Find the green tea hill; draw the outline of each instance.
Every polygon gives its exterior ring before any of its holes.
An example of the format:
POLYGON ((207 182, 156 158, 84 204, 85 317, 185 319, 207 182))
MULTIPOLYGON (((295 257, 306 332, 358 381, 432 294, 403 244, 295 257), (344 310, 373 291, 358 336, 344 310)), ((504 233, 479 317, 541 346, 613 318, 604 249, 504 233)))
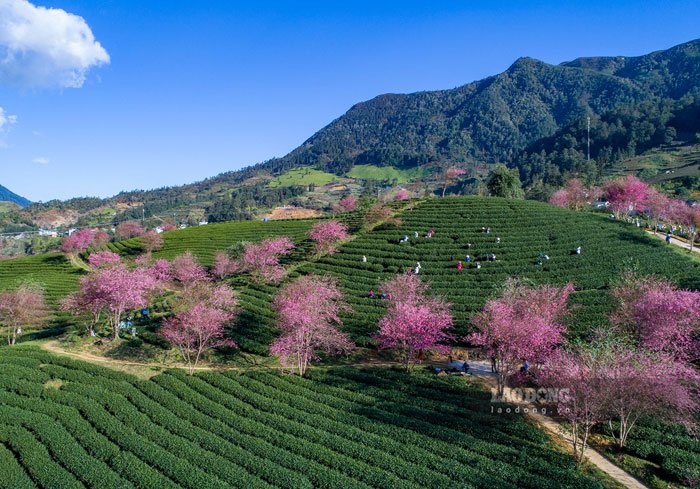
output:
POLYGON ((269 370, 218 373, 203 372, 191 377, 177 370, 163 372, 147 380, 24 346, 0 348, 0 487, 76 489, 82 488, 295 489, 330 488, 359 489, 440 489, 463 488, 598 489, 601 484, 576 470, 574 458, 556 448, 545 434, 518 414, 491 415, 490 393, 454 377, 443 380, 424 373, 409 377, 396 371, 381 369, 313 370, 306 379, 269 370))

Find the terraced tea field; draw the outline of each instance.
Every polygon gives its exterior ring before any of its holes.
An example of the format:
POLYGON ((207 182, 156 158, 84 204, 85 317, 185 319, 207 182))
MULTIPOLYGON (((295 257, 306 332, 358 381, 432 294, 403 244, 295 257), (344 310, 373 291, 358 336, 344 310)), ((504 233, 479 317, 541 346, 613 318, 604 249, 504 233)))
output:
MULTIPOLYGON (((293 239, 296 244, 306 240, 306 234, 315 220, 309 219, 300 219, 298 220, 278 220, 266 222, 260 221, 237 221, 222 223, 214 223, 203 226, 197 226, 163 233, 164 243, 162 248, 154 252, 155 258, 162 258, 171 259, 189 250, 198 256, 203 264, 207 266, 211 264, 216 251, 225 249, 240 241, 259 241, 266 238, 286 235, 293 239)), ((112 251, 127 255, 134 255, 142 252, 139 237, 128 240, 108 244, 107 248, 112 251)))
POLYGON ((200 373, 191 378, 179 371, 168 371, 146 380, 24 346, 0 349, 0 487, 25 488, 160 488, 164 489, 255 488, 434 489, 599 488, 601 484, 575 471, 573 458, 552 448, 546 435, 517 415, 498 416, 490 414, 490 395, 458 378, 443 379, 419 374, 409 377, 395 371, 379 369, 354 369, 314 370, 308 378, 281 375, 275 371, 200 373))
MULTIPOLYGON (((596 433, 609 443, 606 449, 610 457, 615 457, 618 464, 651 487, 668 487, 666 481, 682 482, 700 478, 700 441, 688 432, 687 428, 679 424, 666 424, 652 419, 642 419, 631 432, 623 456, 611 449, 616 446, 607 426, 597 426, 596 433)), ((619 430, 619 421, 611 423, 614 430, 619 430)))
POLYGON ((83 272, 71 264, 62 254, 52 253, 0 261, 0 289, 12 288, 18 281, 30 279, 42 283, 45 288, 47 300, 55 305, 59 299, 77 288, 78 280, 83 272))
MULTIPOLYGON (((452 303, 459 334, 467 333, 470 327, 469 319, 509 276, 517 276, 538 283, 562 284, 572 280, 577 290, 570 302, 577 307, 570 331, 583 336, 596 326, 604 326, 610 305, 606 289, 625 264, 636 264, 642 273, 656 273, 673 278, 683 287, 700 288, 700 265, 674 253, 660 240, 655 240, 634 226, 587 213, 579 213, 532 201, 513 201, 493 198, 465 197, 422 201, 412 210, 404 211, 400 216, 403 222, 400 227, 382 227, 360 235, 340 248, 341 252, 301 266, 295 273, 328 273, 338 276, 354 312, 345 318, 345 327, 361 345, 371 345, 370 336, 385 309, 376 293, 382 283, 400 271, 413 268, 421 262, 420 276, 432 283, 433 289, 447 297, 452 303), (538 253, 546 254, 550 258, 538 266, 538 253), (484 255, 496 254, 496 262, 486 262, 484 255), (368 299, 369 290, 375 290, 375 299, 368 299), (436 232, 432 238, 424 237, 431 229, 436 232), (471 264, 464 261, 467 253, 473 258, 471 264), (460 259, 465 267, 461 271, 456 268, 460 259), (491 233, 481 232, 482 227, 491 227, 491 233), (481 260, 482 268, 476 269, 475 260, 481 260), (578 246, 583 247, 580 256, 574 253, 578 246), (399 242, 408 235, 408 243, 399 242)), ((270 328, 269 300, 276 288, 267 286, 250 286, 242 292, 247 308, 240 333, 244 344, 254 351, 264 352, 264 345, 275 331, 270 328)))

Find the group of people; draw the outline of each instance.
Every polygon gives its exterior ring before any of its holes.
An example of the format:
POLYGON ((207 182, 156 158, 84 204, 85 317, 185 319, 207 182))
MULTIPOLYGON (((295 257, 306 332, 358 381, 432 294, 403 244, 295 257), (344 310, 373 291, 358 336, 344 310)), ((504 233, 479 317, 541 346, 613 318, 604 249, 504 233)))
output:
MULTIPOLYGON (((429 365, 428 368, 437 374, 441 374, 442 372, 449 373, 457 373, 470 374, 470 367, 467 361, 463 360, 457 360, 453 359, 451 353, 448 358, 448 367, 445 371, 440 367, 429 365)), ((420 355, 420 360, 422 360, 422 355, 420 355)))
MULTIPOLYGON (((380 298, 380 299, 385 300, 391 300, 392 298, 391 294, 381 293, 380 298)), ((370 290, 368 296, 369 300, 370 299, 374 298, 374 294, 373 290, 370 290)))
MULTIPOLYGON (((427 238, 431 238, 435 233, 435 231, 431 229, 426 235, 425 237, 427 238)), ((405 235, 400 241, 400 243, 404 243, 409 241, 409 239, 408 235, 405 235)), ((418 238, 420 236, 418 232, 416 230, 413 234, 414 238, 418 238)))
MULTIPOLYGON (((137 334, 136 328, 132 322, 132 318, 133 317, 129 316, 126 322, 122 320, 119 324, 119 329, 121 334, 126 334, 121 332, 125 331, 123 330, 128 330, 132 338, 136 338, 137 334)), ((94 336, 94 331, 95 330, 91 331, 91 335, 94 336)))

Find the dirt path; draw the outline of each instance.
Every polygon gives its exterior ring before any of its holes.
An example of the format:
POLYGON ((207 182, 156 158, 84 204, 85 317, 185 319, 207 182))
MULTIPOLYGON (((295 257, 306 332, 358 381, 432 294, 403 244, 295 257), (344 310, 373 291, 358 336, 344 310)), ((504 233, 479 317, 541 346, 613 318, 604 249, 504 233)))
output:
MULTIPOLYGON (((628 473, 608 460, 601 453, 589 447, 585 451, 585 456, 589 462, 621 484, 630 489, 649 489, 645 485, 628 473)), ((537 424, 553 435, 562 438, 567 444, 571 445, 572 441, 571 435, 566 431, 561 429, 561 425, 551 418, 540 413, 536 405, 529 403, 521 403, 520 405, 524 407, 529 408, 526 415, 537 424)), ((496 386, 496 380, 495 376, 491 371, 490 363, 485 361, 470 361, 470 366, 475 377, 494 389, 496 386)))
MULTIPOLYGON (((187 364, 180 362, 167 363, 151 362, 141 362, 127 361, 105 357, 85 352, 69 352, 57 345, 55 341, 51 340, 40 343, 41 348, 57 354, 63 355, 90 362, 104 364, 109 367, 136 367, 158 369, 167 369, 174 368, 187 369, 187 364)), ((266 369, 283 369, 278 365, 270 365, 264 364, 256 365, 252 364, 244 366, 230 366, 208 365, 194 367, 198 371, 214 371, 237 370, 266 369)), ((332 366, 328 366, 323 368, 342 367, 389 367, 399 365, 395 362, 383 362, 370 360, 365 362, 340 364, 332 366)))
MULTIPOLYGON (((688 242, 684 241, 672 236, 671 239, 671 243, 676 246, 683 248, 690 251, 690 245, 688 242)), ((653 231, 647 230, 649 234, 657 237, 657 238, 665 240, 665 234, 654 234, 653 231)), ((700 254, 700 247, 696 246, 693 246, 693 253, 700 254)))

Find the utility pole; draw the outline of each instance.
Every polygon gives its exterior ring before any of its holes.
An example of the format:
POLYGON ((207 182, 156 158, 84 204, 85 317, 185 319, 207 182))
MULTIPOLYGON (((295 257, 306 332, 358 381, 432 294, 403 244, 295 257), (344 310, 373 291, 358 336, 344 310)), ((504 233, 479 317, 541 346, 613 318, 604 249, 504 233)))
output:
POLYGON ((587 160, 590 161, 590 116, 588 116, 587 119, 587 160))

